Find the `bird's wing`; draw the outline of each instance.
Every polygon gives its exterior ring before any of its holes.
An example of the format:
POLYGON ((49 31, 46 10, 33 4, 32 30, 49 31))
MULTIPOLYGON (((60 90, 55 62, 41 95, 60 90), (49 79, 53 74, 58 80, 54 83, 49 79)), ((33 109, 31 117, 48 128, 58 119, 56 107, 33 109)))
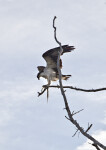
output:
MULTIPOLYGON (((57 64, 58 52, 60 51, 60 47, 56 47, 56 48, 51 49, 45 52, 42 56, 44 58, 47 63, 47 67, 54 69, 57 69, 57 64)), ((63 45, 63 47, 62 45, 63 51, 62 55, 67 52, 70 52, 75 49, 74 46, 63 45)), ((62 68, 62 61, 60 58, 60 68, 62 68)))

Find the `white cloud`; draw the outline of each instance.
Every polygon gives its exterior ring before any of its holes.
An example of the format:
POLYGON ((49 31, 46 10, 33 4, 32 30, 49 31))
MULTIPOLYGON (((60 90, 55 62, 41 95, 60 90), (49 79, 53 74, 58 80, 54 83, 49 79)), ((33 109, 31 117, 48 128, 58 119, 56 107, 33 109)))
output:
MULTIPOLYGON (((103 144, 105 145, 106 143, 106 131, 97 131, 96 133, 92 135, 95 139, 99 141, 103 144)), ((95 150, 95 148, 91 145, 88 143, 93 143, 89 140, 87 140, 83 145, 79 146, 76 150, 92 150, 90 149, 95 150)))
POLYGON ((106 111, 105 109, 104 114, 105 117, 101 122, 106 125, 106 111))
POLYGON ((34 80, 29 79, 31 80, 26 79, 26 82, 25 79, 19 79, 15 81, 4 81, 3 84, 1 80, 2 86, 3 87, 5 88, 3 89, 1 89, 0 93, 0 97, 3 101, 3 99, 7 100, 11 100, 16 101, 25 100, 34 95, 35 91, 37 91, 38 87, 38 85, 36 86, 33 81, 34 80))

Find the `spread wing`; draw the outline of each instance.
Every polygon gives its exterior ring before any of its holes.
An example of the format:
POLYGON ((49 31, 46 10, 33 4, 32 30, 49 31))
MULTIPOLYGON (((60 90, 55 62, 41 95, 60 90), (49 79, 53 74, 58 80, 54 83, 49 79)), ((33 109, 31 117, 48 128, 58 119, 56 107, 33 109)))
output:
MULTIPOLYGON (((45 60, 47 64, 47 67, 57 70, 57 64, 58 52, 60 51, 60 47, 56 47, 56 48, 51 49, 45 52, 42 56, 45 60)), ((62 55, 67 52, 70 52, 75 49, 74 46, 63 45, 62 48, 63 48, 63 52, 62 55)), ((60 68, 62 68, 62 61, 60 58, 60 68)))

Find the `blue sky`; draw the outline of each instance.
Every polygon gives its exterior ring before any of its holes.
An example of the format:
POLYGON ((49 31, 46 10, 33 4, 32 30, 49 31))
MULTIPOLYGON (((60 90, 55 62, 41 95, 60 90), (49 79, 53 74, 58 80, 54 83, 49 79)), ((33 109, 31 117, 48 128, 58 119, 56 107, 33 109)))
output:
MULTIPOLYGON (((86 89, 106 87, 106 66, 105 68, 106 60, 106 0, 64 0, 60 1, 38 0, 40 1, 32 0, 0 0, 0 75, 0 84, 1 82, 0 91, 0 149, 5 150, 20 150, 24 149, 27 150, 32 149, 43 150, 62 150, 66 149, 81 150, 88 150, 93 149, 88 143, 87 139, 81 135, 73 138, 72 137, 76 130, 76 129, 70 122, 65 119, 66 111, 65 113, 63 99, 58 89, 50 89, 50 95, 48 104, 45 92, 41 97, 37 97, 37 92, 41 90, 42 85, 48 83, 42 78, 39 82, 36 77, 38 65, 46 65, 45 61, 43 60, 42 55, 45 51, 54 47, 58 46, 54 39, 53 33, 52 22, 54 16, 57 16, 56 24, 57 28, 57 35, 62 44, 68 44, 76 47, 75 51, 69 54, 62 56, 63 64, 63 68, 62 70, 63 74, 72 74, 72 77, 67 82, 63 82, 64 85, 70 85, 86 89)), ((94 136, 103 143, 105 144, 106 138, 106 92, 104 91, 96 93, 84 93, 71 90, 67 90, 67 98, 72 111, 77 111, 84 108, 84 111, 74 117, 86 129, 88 125, 88 122, 93 124, 90 134, 94 136)), ((58 82, 52 84, 58 84, 58 82)))

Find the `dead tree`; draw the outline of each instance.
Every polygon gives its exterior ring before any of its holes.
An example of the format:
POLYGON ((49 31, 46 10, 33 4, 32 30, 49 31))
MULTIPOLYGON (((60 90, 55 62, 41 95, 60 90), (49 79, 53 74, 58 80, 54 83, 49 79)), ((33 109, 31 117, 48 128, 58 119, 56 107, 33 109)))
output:
POLYGON ((89 90, 85 89, 78 88, 71 86, 64 86, 62 85, 62 81, 61 77, 62 75, 59 65, 60 67, 60 57, 63 51, 61 42, 59 42, 56 36, 56 27, 55 25, 56 15, 53 20, 54 35, 55 41, 59 44, 60 48, 60 51, 58 55, 57 63, 57 67, 59 75, 59 85, 55 86, 43 86, 43 90, 40 92, 38 92, 38 96, 42 95, 47 89, 48 91, 48 88, 60 88, 62 96, 63 96, 63 101, 64 99, 65 108, 68 116, 69 117, 65 116, 74 126, 76 126, 77 129, 74 135, 72 136, 75 136, 78 131, 84 136, 88 139, 92 141, 92 144, 91 145, 95 147, 98 150, 100 150, 101 147, 103 150, 106 150, 106 146, 101 143, 98 141, 93 137, 89 134, 88 133, 89 129, 90 130, 92 126, 92 124, 88 125, 88 127, 89 128, 85 129, 82 127, 80 125, 77 120, 74 119, 74 115, 83 110, 81 110, 77 112, 72 112, 68 104, 67 97, 66 97, 64 89, 67 88, 79 91, 88 92, 96 92, 106 90, 106 88, 94 89, 87 89, 89 90))

